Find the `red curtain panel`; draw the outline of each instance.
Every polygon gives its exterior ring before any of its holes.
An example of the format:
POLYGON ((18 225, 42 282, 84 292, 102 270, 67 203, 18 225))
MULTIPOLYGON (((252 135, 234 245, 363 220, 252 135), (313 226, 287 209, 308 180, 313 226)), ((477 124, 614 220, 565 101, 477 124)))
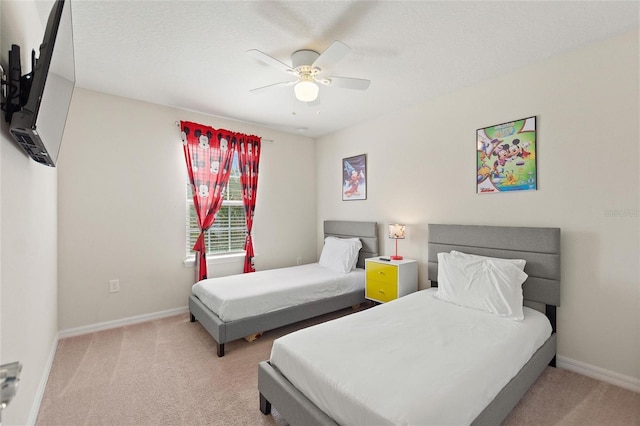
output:
POLYGON ((245 210, 245 214, 247 233, 245 244, 245 248, 246 254, 244 266, 244 273, 255 272, 254 261, 254 251, 251 232, 252 228, 257 194, 259 163, 261 148, 261 141, 259 137, 253 135, 249 136, 241 135, 238 139, 239 143, 237 144, 239 165, 241 172, 241 178, 243 201, 245 210))
POLYGON ((192 189, 195 209, 201 232, 193 248, 199 257, 199 263, 198 280, 207 279, 206 245, 204 239, 204 233, 214 224, 215 216, 223 201, 232 166, 232 161, 237 142, 237 137, 235 133, 224 129, 216 129, 196 123, 181 121, 180 125, 182 136, 184 153, 190 182, 192 189))

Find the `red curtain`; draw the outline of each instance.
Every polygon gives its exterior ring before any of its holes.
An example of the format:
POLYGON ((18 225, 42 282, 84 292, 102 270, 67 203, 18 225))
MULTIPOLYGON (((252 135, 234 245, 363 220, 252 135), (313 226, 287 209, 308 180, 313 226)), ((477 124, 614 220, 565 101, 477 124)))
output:
POLYGON ((245 249, 246 253, 244 267, 244 273, 255 272, 254 261, 254 251, 251 232, 252 228, 257 192, 259 163, 261 147, 261 141, 259 137, 242 135, 238 140, 238 157, 241 174, 241 180, 247 232, 245 244, 245 249))
POLYGON ((192 250, 199 253, 199 262, 198 281, 207 278, 206 246, 204 239, 204 234, 214 223, 215 215, 221 206, 223 201, 232 166, 232 161, 237 141, 236 133, 222 129, 218 130, 192 122, 180 121, 185 158, 193 194, 194 204, 201 232, 192 250))

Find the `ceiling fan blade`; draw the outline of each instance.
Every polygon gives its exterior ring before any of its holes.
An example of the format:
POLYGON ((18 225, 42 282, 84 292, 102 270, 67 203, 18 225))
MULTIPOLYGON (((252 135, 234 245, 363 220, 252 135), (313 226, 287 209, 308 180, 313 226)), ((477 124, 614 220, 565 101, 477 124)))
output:
POLYGON ((272 88, 279 87, 285 87, 293 85, 298 81, 288 81, 284 82, 280 82, 252 89, 249 91, 255 93, 272 88))
POLYGON ((332 76, 322 79, 316 80, 331 87, 343 88, 357 90, 366 90, 370 84, 370 80, 354 78, 332 76))
POLYGON ((341 42, 336 40, 316 59, 312 65, 313 67, 317 67, 321 69, 329 68, 343 58, 351 49, 345 44, 341 42))
POLYGON ((264 63, 285 72, 295 74, 295 70, 288 65, 270 56, 263 52, 256 49, 252 49, 245 52, 254 58, 259 60, 264 63))

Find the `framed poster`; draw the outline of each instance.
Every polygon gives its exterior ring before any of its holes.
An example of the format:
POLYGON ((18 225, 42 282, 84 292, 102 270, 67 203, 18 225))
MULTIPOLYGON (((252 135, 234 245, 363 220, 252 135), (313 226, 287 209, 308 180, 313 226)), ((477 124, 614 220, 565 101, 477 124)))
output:
POLYGON ((477 163, 477 194, 484 194, 511 191, 537 190, 536 137, 536 116, 483 128, 477 130, 477 163))
POLYGON ((366 153, 352 157, 342 159, 342 201, 355 200, 365 200, 367 191, 366 178, 367 174, 366 169, 366 153))

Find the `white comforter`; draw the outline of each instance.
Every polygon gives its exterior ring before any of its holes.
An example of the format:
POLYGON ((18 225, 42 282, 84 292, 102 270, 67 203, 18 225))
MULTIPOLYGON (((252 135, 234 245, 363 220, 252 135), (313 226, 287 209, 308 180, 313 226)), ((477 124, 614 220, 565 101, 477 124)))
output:
POLYGON ((433 297, 435 289, 416 292, 392 302, 290 334, 274 341, 270 362, 317 406, 340 424, 351 425, 466 425, 471 423, 552 333, 546 316, 526 307, 524 321, 516 321, 441 301, 433 297))
POLYGON ((348 293, 360 289, 364 292, 365 274, 364 269, 357 269, 346 274, 336 272, 314 263, 305 265, 261 271, 252 273, 203 280, 193 285, 192 292, 201 302, 219 316, 222 320, 227 322, 270 312, 301 304, 348 293))

